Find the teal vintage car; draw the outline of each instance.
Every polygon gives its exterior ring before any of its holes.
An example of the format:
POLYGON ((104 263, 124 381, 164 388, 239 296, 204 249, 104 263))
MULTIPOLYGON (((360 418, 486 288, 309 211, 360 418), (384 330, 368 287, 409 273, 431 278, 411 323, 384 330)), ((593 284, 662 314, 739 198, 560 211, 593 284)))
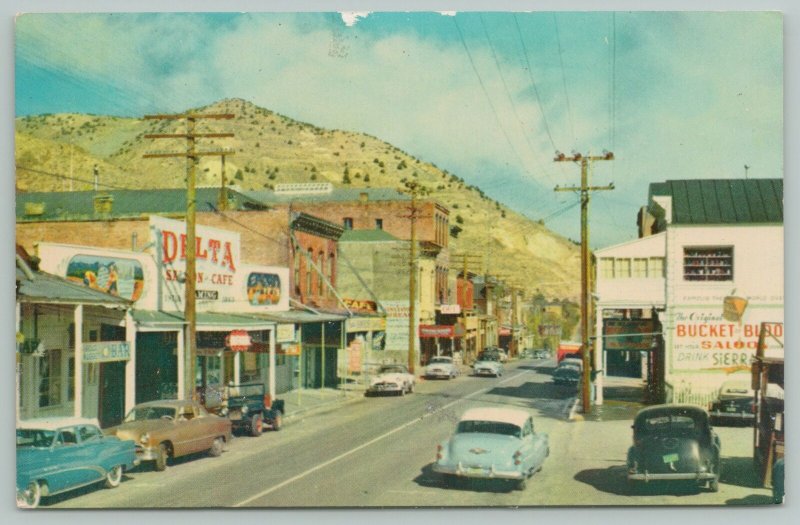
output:
POLYGON ((133 468, 137 463, 134 442, 103 434, 96 419, 78 418, 30 419, 17 424, 16 435, 17 474, 16 479, 17 505, 21 508, 36 508, 43 497, 50 496, 95 483, 104 482, 106 487, 114 488, 120 485, 125 470, 133 468))
POLYGON ((442 475, 446 485, 458 477, 508 480, 514 482, 519 490, 524 490, 528 478, 541 469, 545 460, 549 455, 549 442, 547 434, 535 432, 533 420, 529 413, 523 410, 506 408, 489 407, 469 409, 465 412, 458 422, 455 432, 449 439, 438 446, 436 462, 432 465, 432 470, 442 475))

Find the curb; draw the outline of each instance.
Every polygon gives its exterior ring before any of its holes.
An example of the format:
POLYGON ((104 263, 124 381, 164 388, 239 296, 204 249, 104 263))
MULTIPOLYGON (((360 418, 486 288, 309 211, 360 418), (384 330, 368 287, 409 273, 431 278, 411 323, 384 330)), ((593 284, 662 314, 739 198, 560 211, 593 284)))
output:
POLYGON ((565 417, 568 421, 582 421, 584 420, 583 416, 577 414, 577 409, 580 403, 577 397, 573 397, 570 401, 567 406, 565 417))
POLYGON ((345 397, 343 396, 341 399, 323 403, 312 407, 298 409, 289 414, 283 416, 283 422, 296 422, 308 416, 321 414, 334 411, 337 409, 349 404, 363 399, 363 392, 361 396, 345 397))

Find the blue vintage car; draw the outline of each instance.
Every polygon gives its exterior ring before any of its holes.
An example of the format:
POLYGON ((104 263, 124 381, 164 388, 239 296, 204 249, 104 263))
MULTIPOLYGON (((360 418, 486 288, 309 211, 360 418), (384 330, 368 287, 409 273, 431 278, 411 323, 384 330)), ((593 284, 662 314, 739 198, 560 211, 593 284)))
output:
POLYGON ((433 471, 443 475, 445 484, 459 477, 509 480, 515 482, 518 489, 523 490, 529 477, 542 468, 545 458, 549 456, 549 443, 547 434, 535 432, 532 417, 524 410, 492 407, 471 409, 466 411, 458 422, 454 435, 438 446, 436 463, 432 466, 433 471))
POLYGON ((34 508, 38 506, 42 497, 50 496, 95 483, 104 481, 107 488, 114 488, 120 485, 124 471, 133 468, 137 463, 134 441, 123 441, 116 437, 103 435, 96 419, 77 418, 29 419, 18 424, 16 432, 17 475, 16 480, 18 508, 34 508))

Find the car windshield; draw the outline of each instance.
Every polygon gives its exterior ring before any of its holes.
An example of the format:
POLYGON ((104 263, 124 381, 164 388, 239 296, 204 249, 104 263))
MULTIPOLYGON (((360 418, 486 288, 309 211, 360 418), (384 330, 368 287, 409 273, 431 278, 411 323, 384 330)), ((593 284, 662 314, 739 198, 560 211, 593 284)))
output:
POLYGON ((247 384, 243 385, 230 385, 227 387, 228 391, 228 396, 231 397, 260 396, 264 394, 264 386, 260 384, 247 384))
POLYGON ((17 448, 45 448, 51 445, 56 434, 56 432, 51 430, 33 429, 17 429, 16 434, 16 444, 17 448))
POLYGON ((456 433, 482 433, 497 434, 517 437, 521 437, 521 430, 519 426, 513 424, 494 421, 468 420, 459 422, 457 428, 456 433))
POLYGON ((479 355, 479 360, 484 361, 498 361, 499 359, 499 354, 495 352, 484 352, 479 355))
POLYGON ((670 437, 689 437, 701 435, 703 424, 690 416, 677 414, 667 415, 663 414, 647 418, 639 424, 638 428, 641 433, 670 437))
POLYGON ((147 406, 145 407, 136 407, 128 413, 124 421, 129 422, 147 420, 155 420, 160 419, 163 417, 175 418, 176 410, 174 407, 162 406, 147 406))
POLYGON ((404 373, 406 372, 405 368, 398 366, 385 366, 380 368, 379 373, 381 374, 404 373))
POLYGON ((452 361, 448 358, 440 357, 436 357, 431 359, 430 363, 433 364, 451 364, 452 361))

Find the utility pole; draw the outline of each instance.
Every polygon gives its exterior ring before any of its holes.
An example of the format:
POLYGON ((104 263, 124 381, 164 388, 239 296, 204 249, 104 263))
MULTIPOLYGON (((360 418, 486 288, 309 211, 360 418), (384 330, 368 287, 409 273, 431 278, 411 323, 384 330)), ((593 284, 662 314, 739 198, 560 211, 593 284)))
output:
POLYGON ((215 156, 233 154, 226 151, 197 151, 195 142, 200 138, 233 138, 233 133, 195 133, 197 119, 228 120, 234 118, 234 114, 207 114, 187 113, 167 115, 163 114, 145 116, 145 119, 156 120, 186 120, 188 132, 172 134, 146 134, 145 139, 186 139, 186 152, 152 153, 143 155, 144 158, 167 158, 182 157, 187 159, 186 196, 187 201, 186 220, 185 302, 184 307, 187 326, 187 335, 185 339, 184 372, 184 399, 195 399, 197 394, 195 386, 196 366, 196 210, 196 170, 199 156, 215 156))
POLYGON ((451 254, 454 260, 461 258, 462 266, 462 272, 463 280, 461 297, 460 298, 462 307, 461 312, 461 317, 464 330, 462 350, 462 359, 464 364, 471 365, 474 357, 473 353, 468 351, 468 341, 467 318, 466 306, 467 300, 467 289, 469 281, 469 273, 468 268, 470 264, 480 265, 482 261, 482 257, 478 254, 470 254, 466 253, 451 254))
POLYGON ((227 207, 226 176, 225 163, 226 165, 226 156, 235 154, 232 152, 223 152, 221 155, 221 172, 220 176, 221 182, 221 186, 220 193, 218 199, 218 209, 221 211, 226 211, 227 207))
POLYGON ((416 361, 416 343, 418 339, 418 335, 416 332, 416 319, 417 315, 416 308, 417 284, 417 242, 416 221, 421 217, 417 199, 419 195, 427 193, 428 189, 415 181, 409 181, 405 183, 406 190, 411 196, 411 205, 409 209, 409 215, 402 216, 410 220, 409 274, 409 326, 408 369, 411 374, 414 374, 416 361))
POLYGON ((614 160, 613 152, 604 151, 600 156, 583 155, 573 152, 572 156, 568 157, 557 150, 554 162, 572 162, 579 163, 581 168, 581 187, 556 187, 554 191, 579 191, 581 199, 581 332, 582 342, 581 351, 583 364, 582 381, 582 410, 584 414, 590 412, 590 394, 591 386, 590 363, 590 305, 591 301, 590 278, 589 272, 591 263, 589 249, 588 211, 591 191, 597 191, 614 190, 613 182, 607 186, 589 186, 588 182, 589 162, 614 160))

